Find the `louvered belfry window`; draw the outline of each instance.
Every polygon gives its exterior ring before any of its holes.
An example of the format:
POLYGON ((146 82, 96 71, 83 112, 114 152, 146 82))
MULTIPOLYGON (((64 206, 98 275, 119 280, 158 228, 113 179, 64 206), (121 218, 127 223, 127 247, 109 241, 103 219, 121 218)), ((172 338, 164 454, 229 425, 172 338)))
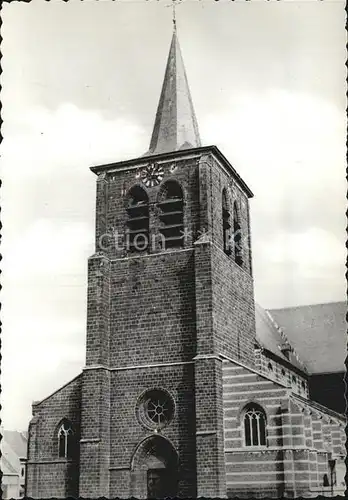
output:
POLYGON ((228 207, 226 191, 225 188, 222 193, 222 222, 223 222, 222 226, 223 234, 223 248, 224 252, 228 255, 230 255, 231 251, 230 242, 230 213, 228 207))
POLYGON ((238 208, 236 203, 234 203, 233 218, 233 231, 234 251, 234 255, 235 261, 239 266, 243 266, 243 257, 242 246, 243 242, 242 237, 241 227, 238 208))
POLYGON ((165 248, 179 247, 183 246, 184 238, 183 203, 183 193, 179 184, 174 181, 168 181, 163 186, 160 193, 158 204, 160 211, 159 217, 160 221, 159 231, 162 234, 165 248))
POLYGON ((147 192, 139 186, 133 186, 128 193, 128 200, 126 209, 128 214, 127 225, 127 243, 131 252, 142 251, 146 250, 149 245, 149 206, 147 192))

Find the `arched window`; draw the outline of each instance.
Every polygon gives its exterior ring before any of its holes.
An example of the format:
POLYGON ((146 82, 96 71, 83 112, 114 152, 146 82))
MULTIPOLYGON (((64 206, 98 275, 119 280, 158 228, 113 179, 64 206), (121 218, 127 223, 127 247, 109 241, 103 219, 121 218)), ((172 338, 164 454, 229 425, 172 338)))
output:
POLYGON ((76 435, 75 431, 72 425, 68 420, 64 420, 60 426, 58 432, 58 456, 61 458, 75 458, 76 454, 76 446, 77 442, 76 435))
POLYGON ((238 209, 237 204, 238 203, 234 202, 233 211, 233 235, 234 255, 235 261, 238 265, 242 266, 243 264, 242 251, 242 235, 238 209))
POLYGON ((139 186, 133 186, 128 193, 128 199, 127 210, 128 214, 127 227, 128 225, 127 234, 127 240, 126 242, 129 247, 129 250, 133 252, 146 250, 149 245, 149 209, 147 193, 139 186))
POLYGON ((227 198, 226 189, 223 189, 222 194, 222 219, 223 241, 223 248, 224 252, 228 255, 230 255, 231 251, 230 242, 230 220, 229 222, 230 216, 230 211, 229 213, 227 198))
POLYGON ((160 215, 159 215, 161 223, 159 230, 162 235, 164 240, 162 244, 166 248, 179 247, 183 245, 184 234, 183 211, 183 193, 180 185, 174 181, 167 181, 163 185, 159 194, 158 205, 160 209, 160 215))
POLYGON ((323 477, 323 486, 325 487, 330 486, 328 475, 329 474, 324 474, 323 477))
POLYGON ((252 404, 247 406, 244 415, 244 430, 245 446, 266 446, 266 418, 265 413, 262 408, 257 405, 252 404))

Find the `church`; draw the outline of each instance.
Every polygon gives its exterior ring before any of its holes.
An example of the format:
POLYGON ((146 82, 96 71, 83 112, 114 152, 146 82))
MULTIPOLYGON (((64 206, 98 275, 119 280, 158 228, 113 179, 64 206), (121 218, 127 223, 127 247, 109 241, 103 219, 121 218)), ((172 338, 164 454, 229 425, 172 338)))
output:
POLYGON ((26 496, 36 498, 82 497, 86 498, 245 497, 315 497, 319 494, 343 494, 345 467, 344 364, 342 354, 346 349, 345 303, 337 303, 268 311, 255 304, 253 277, 249 201, 254 194, 218 147, 201 145, 198 126, 174 22, 174 28, 149 150, 142 157, 90 168, 96 176, 96 207, 95 252, 88 260, 88 281, 86 362, 82 372, 67 384, 41 401, 33 403, 29 427, 26 496))

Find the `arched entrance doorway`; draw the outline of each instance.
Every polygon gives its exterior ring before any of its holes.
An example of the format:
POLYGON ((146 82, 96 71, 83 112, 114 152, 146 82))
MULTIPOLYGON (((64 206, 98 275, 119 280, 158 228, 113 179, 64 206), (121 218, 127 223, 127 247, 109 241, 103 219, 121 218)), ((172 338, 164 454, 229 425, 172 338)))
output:
POLYGON ((161 436, 155 435, 146 439, 137 447, 132 460, 132 495, 139 498, 162 499, 177 496, 177 481, 178 459, 177 452, 169 441, 161 436))

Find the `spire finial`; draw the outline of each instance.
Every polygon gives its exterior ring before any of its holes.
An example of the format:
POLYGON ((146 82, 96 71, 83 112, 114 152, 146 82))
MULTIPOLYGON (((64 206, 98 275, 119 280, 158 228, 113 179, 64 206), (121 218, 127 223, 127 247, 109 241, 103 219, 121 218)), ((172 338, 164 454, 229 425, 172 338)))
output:
POLYGON ((176 32, 176 10, 175 12, 176 3, 175 5, 176 0, 172 0, 173 17, 173 31, 176 32))

